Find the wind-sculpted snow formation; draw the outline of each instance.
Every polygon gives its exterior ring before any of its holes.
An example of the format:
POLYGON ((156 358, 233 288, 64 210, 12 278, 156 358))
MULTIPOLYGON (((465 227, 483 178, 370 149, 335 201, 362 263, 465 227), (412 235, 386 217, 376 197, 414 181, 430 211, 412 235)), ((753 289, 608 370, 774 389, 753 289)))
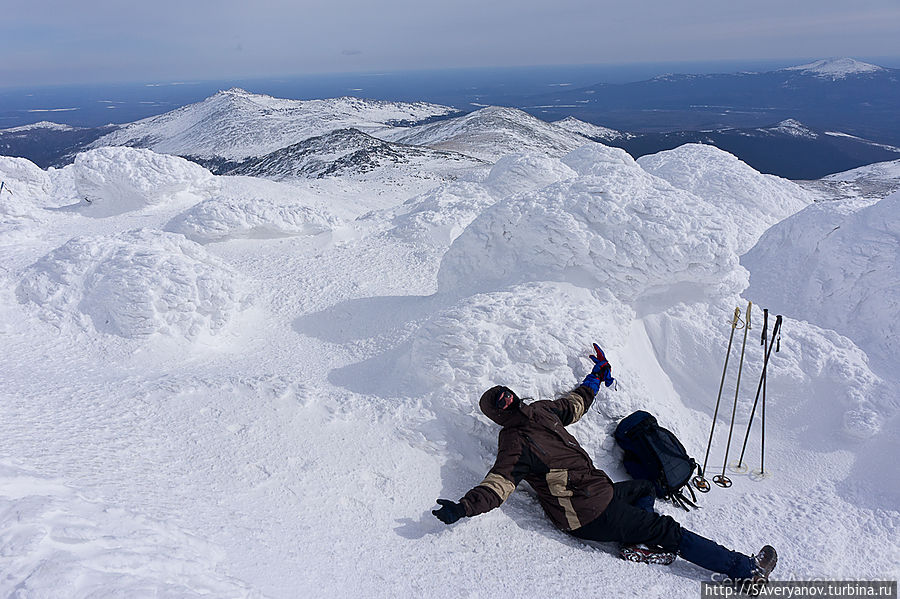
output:
MULTIPOLYGON (((509 290, 473 295, 440 312, 427 321, 413 336, 407 352, 409 363, 401 362, 397 371, 417 392, 454 391, 450 399, 457 398, 457 408, 467 413, 478 409, 470 399, 495 384, 508 384, 529 397, 548 396, 572 382, 574 372, 582 371, 585 364, 573 359, 572 348, 583 347, 585 339, 623 339, 634 315, 632 310, 608 296, 563 283, 528 283, 509 290)), ((607 349, 614 356, 620 344, 613 342, 607 349)))
POLYGON ((27 159, 14 157, 0 156, 0 179, 4 184, 4 190, 0 196, 0 206, 6 206, 14 204, 31 203, 40 206, 52 189, 49 174, 27 159))
POLYGON ((483 183, 498 199, 513 195, 517 193, 536 190, 556 182, 576 177, 578 173, 558 159, 539 153, 518 153, 504 156, 495 163, 483 183))
POLYGON ((723 218, 722 212, 701 199, 643 171, 624 151, 594 144, 579 149, 562 159, 580 175, 532 193, 508 198, 487 209, 459 236, 442 261, 438 280, 440 291, 450 293, 479 292, 531 281, 563 281, 589 288, 607 289, 622 301, 632 301, 645 294, 680 284, 702 287, 718 286, 736 267, 735 226, 723 218))
POLYGON ((577 176, 575 172, 557 159, 541 154, 511 154, 502 158, 493 166, 481 183, 458 181, 441 185, 408 200, 399 207, 388 211, 393 226, 390 233, 401 239, 426 242, 442 246, 449 246, 476 217, 499 200, 515 194, 539 189, 558 181, 577 176))
MULTIPOLYGON (((786 316, 779 351, 771 353, 767 377, 770 391, 768 399, 770 413, 779 413, 783 424, 799 427, 811 421, 827 421, 834 434, 851 438, 867 439, 878 433, 895 410, 884 381, 871 370, 866 354, 849 339, 832 331, 786 316)), ((709 409, 721 380, 722 368, 697 369, 696 364, 715 364, 724 360, 724 348, 727 343, 734 306, 740 306, 742 322, 746 317, 747 302, 735 297, 733 302, 677 304, 663 312, 644 317, 644 325, 658 359, 686 406, 702 411, 709 409)), ((760 343, 763 307, 770 307, 769 331, 774 323, 776 307, 757 295, 752 295, 758 302, 751 309, 753 324, 746 348, 743 390, 738 399, 737 419, 744 428, 756 400, 765 348, 760 343)), ((735 366, 733 362, 726 388, 734 390, 735 366)), ((737 329, 734 343, 742 348, 742 330, 737 329)), ((738 355, 735 348, 732 358, 736 360, 738 355)), ((760 416, 758 404, 756 416, 760 416)))
POLYGON ((813 195, 789 180, 771 175, 761 174, 732 155, 713 146, 697 144, 686 144, 675 149, 641 157, 636 161, 644 170, 667 181, 676 187, 691 192, 723 211, 723 217, 736 225, 738 238, 735 250, 739 255, 751 248, 766 229, 813 202, 813 195))
POLYGON ((231 322, 240 311, 249 305, 249 297, 242 276, 197 244, 179 235, 147 229, 141 229, 110 236, 76 237, 38 261, 25 272, 17 289, 18 301, 36 305, 41 316, 61 328, 70 321, 84 329, 92 328, 99 332, 132 338, 161 333, 174 337, 195 338, 204 333, 215 333, 231 322))
POLYGON ((338 224, 338 220, 329 214, 302 205, 285 205, 262 199, 239 200, 211 199, 198 204, 175 218, 166 226, 166 230, 181 234, 201 244, 238 238, 271 238, 314 235, 330 231, 338 224))
MULTIPOLYGON (((495 381, 513 386, 525 394, 544 398, 562 390, 584 371, 578 350, 592 335, 602 342, 629 382, 629 388, 606 400, 608 414, 620 417, 652 396, 654 405, 708 410, 709 392, 719 383, 715 367, 698 372, 695 363, 717 364, 728 338, 728 319, 735 305, 747 306, 738 296, 747 286, 747 273, 738 263, 739 256, 770 223, 801 208, 810 200, 808 193, 789 182, 761 175, 722 151, 694 146, 655 157, 654 166, 672 176, 679 168, 688 174, 677 181, 702 195, 694 195, 644 171, 623 151, 590 144, 562 158, 578 175, 532 192, 510 196, 487 209, 473 221, 446 252, 437 277, 441 293, 462 299, 422 324, 397 363, 394 375, 423 392, 437 392, 441 404, 458 401, 460 410, 468 411, 470 397, 495 381), (731 191, 722 183, 732 177, 748 186, 746 192, 731 191), (647 352, 656 353, 660 371, 647 373, 647 352), (741 228, 733 225, 730 215, 742 210, 741 228), (661 385, 652 376, 671 377, 671 383, 661 385), (711 158, 712 167, 703 167, 703 156, 711 158)), ((813 398, 827 379, 838 429, 850 437, 871 438, 892 412, 882 380, 870 371, 865 355, 848 339, 806 323, 789 320, 790 339, 783 357, 774 359, 771 376, 786 395, 813 398)), ((746 385, 739 406, 744 418, 751 410, 755 380, 746 385)), ((762 348, 756 343, 747 351, 755 367, 762 363, 762 348)), ((800 407, 801 417, 814 418, 818 409, 814 400, 800 407)), ((760 327, 761 306, 756 306, 755 325, 760 327)))
POLYGON ((176 200, 183 194, 192 194, 186 201, 197 201, 196 194, 210 190, 214 185, 214 177, 210 172, 194 163, 178 157, 160 154, 148 150, 129 148, 105 147, 76 155, 74 164, 64 167, 57 178, 58 193, 83 203, 82 210, 85 215, 102 217, 114 215, 176 200))
POLYGON ((752 272, 750 292, 782 312, 837 331, 851 338, 893 376, 900 340, 900 325, 896 322, 900 308, 900 191, 877 202, 824 202, 813 205, 773 227, 762 237, 759 244, 744 256, 743 261, 752 272))
POLYGON ((0 232, 21 234, 29 231, 33 224, 42 221, 40 208, 46 205, 51 186, 50 178, 47 173, 25 158, 0 157, 0 178, 4 186, 0 192, 0 232))
POLYGON ((486 208, 497 201, 482 184, 468 182, 455 182, 442 185, 410 199, 399 207, 387 211, 392 227, 389 232, 400 239, 413 242, 421 242, 448 247, 471 221, 486 208))

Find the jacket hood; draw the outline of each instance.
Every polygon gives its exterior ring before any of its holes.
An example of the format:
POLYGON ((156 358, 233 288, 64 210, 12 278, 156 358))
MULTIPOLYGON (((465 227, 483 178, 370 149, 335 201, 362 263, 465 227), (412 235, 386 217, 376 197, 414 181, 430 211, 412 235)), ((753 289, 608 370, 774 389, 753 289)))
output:
POLYGON ((521 399, 513 392, 505 386, 495 386, 485 392, 480 398, 479 405, 482 412, 490 419, 502 427, 521 426, 529 421, 529 406, 523 404, 521 399), (505 410, 501 410, 496 407, 496 400, 498 396, 502 391, 510 391, 513 395, 515 399, 514 404, 505 410))

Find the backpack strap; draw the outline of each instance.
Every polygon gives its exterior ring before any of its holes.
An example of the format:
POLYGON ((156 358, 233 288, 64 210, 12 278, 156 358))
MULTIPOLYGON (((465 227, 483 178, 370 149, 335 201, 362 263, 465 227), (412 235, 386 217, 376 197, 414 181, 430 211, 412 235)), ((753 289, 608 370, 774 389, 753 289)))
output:
MULTIPOLYGON (((686 511, 690 511, 690 508, 699 509, 695 502, 696 498, 694 495, 694 501, 689 500, 683 493, 680 489, 677 493, 673 493, 671 496, 672 501, 679 507, 686 511)), ((691 491, 692 496, 694 491, 691 491)))

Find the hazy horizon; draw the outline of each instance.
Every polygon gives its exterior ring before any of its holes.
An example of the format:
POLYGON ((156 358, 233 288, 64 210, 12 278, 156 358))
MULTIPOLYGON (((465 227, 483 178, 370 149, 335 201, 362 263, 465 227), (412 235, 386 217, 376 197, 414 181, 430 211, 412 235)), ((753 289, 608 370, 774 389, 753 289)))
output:
POLYGON ((759 1, 750 6, 699 0, 687 6, 652 0, 637 5, 608 5, 582 0, 562 0, 551 5, 537 0, 498 0, 487 4, 474 0, 462 0, 436 5, 405 0, 390 0, 376 5, 358 0, 333 0, 327 3, 294 3, 283 0, 261 0, 253 4, 234 0, 163 0, 150 4, 94 0, 78 4, 47 0, 6 6, 0 26, 0 85, 7 87, 147 81, 186 81, 463 68, 506 68, 530 65, 612 65, 677 62, 780 60, 784 57, 889 57, 897 55, 896 33, 900 30, 900 7, 895 0, 864 0, 851 4, 835 0, 759 1))
POLYGON ((71 88, 99 86, 126 86, 143 85, 150 87, 197 85, 232 81, 241 82, 284 80, 294 80, 306 78, 373 77, 385 75, 430 74, 464 72, 471 73, 504 71, 510 73, 533 70, 572 70, 595 71, 606 78, 592 82, 617 84, 641 81, 663 74, 721 74, 745 71, 764 72, 829 59, 850 58, 888 68, 900 68, 900 54, 883 56, 836 55, 806 56, 771 58, 742 58, 726 59, 635 61, 628 62, 510 65, 491 65, 421 68, 386 69, 322 72, 286 72, 266 75, 252 74, 238 74, 222 77, 209 76, 163 79, 139 77, 127 77, 115 80, 78 81, 31 84, 9 84, 0 79, 0 92, 16 92, 57 88, 71 88))

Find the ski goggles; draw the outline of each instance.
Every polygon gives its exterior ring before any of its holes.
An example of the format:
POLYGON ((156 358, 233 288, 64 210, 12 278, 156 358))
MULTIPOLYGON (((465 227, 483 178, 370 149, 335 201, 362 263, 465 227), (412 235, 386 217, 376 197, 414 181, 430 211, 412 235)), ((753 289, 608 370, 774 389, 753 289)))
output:
POLYGON ((515 397, 513 393, 509 390, 502 390, 497 397, 495 401, 496 408, 502 411, 510 407, 515 401, 515 397))

